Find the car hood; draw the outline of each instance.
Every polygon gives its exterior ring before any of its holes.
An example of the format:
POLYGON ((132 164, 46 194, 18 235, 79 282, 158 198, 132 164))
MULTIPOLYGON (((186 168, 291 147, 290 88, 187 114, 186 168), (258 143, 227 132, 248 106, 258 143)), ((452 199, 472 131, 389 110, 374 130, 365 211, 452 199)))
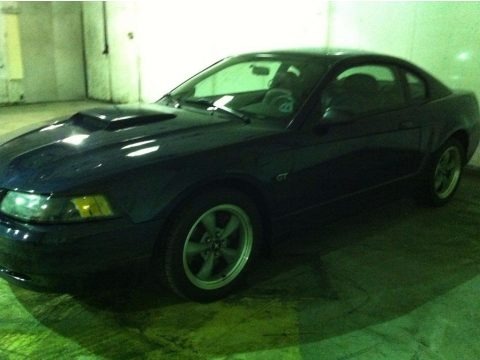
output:
POLYGON ((234 143, 261 136, 271 131, 250 125, 227 114, 212 113, 202 110, 173 108, 155 104, 132 106, 112 106, 80 112, 67 119, 59 120, 19 134, 15 133, 1 139, 0 152, 0 188, 16 189, 46 193, 69 190, 80 184, 158 161, 234 143))

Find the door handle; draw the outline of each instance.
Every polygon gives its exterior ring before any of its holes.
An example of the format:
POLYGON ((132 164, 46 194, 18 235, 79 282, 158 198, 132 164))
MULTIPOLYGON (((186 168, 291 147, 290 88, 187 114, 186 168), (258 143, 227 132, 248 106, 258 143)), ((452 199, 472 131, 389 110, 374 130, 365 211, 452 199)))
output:
POLYGON ((417 125, 416 124, 414 121, 408 120, 406 121, 404 121, 399 124, 399 128, 402 129, 406 129, 413 128, 417 125))

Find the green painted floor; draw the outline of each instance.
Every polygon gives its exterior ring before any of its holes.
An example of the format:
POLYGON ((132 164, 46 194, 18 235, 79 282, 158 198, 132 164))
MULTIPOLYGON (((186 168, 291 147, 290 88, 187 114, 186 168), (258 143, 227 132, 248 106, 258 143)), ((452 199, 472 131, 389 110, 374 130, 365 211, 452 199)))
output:
POLYGON ((397 201, 370 209, 327 225, 303 227, 276 249, 271 257, 262 259, 245 288, 225 300, 206 305, 182 301, 167 292, 146 283, 130 287, 119 287, 89 295, 78 296, 37 293, 15 287, 0 279, 0 359, 310 359, 361 360, 390 359, 420 360, 429 359, 480 359, 480 175, 471 172, 466 175, 454 201, 448 206, 438 209, 421 208, 410 200, 397 201))

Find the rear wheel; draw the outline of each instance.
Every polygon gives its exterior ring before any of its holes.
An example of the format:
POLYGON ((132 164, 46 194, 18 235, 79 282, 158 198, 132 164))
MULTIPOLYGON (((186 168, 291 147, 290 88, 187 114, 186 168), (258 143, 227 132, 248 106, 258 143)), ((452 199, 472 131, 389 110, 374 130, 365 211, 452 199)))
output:
POLYGON ((462 144, 457 139, 449 139, 442 148, 433 155, 431 162, 427 170, 425 181, 425 185, 421 195, 430 205, 439 206, 446 204, 452 198, 456 191, 460 182, 463 170, 463 166, 465 161, 465 151, 462 144))
POLYGON ((254 204, 248 197, 236 191, 225 189, 209 192, 193 199, 176 214, 170 229, 157 255, 160 265, 160 272, 165 283, 175 292, 183 297, 199 301, 211 301, 225 296, 241 283, 257 252, 261 236, 261 230, 260 217, 254 204))

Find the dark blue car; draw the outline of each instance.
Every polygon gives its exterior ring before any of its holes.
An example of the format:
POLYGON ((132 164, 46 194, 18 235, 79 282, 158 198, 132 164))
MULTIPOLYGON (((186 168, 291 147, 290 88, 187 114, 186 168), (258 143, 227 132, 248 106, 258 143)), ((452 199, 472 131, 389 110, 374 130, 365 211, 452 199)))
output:
POLYGON ((356 196, 393 186, 397 189, 413 185, 418 196, 432 205, 443 205, 451 199, 459 183, 463 168, 479 143, 480 120, 477 102, 472 92, 454 92, 423 70, 405 61, 388 56, 360 52, 326 49, 320 50, 288 50, 245 54, 224 59, 190 79, 153 104, 134 106, 113 106, 85 111, 24 133, 3 138, 0 149, 0 274, 11 282, 36 288, 57 288, 78 278, 114 268, 145 264, 178 295, 201 301, 209 301, 226 295, 242 280, 262 247, 270 242, 282 224, 342 200, 355 201, 356 196))

